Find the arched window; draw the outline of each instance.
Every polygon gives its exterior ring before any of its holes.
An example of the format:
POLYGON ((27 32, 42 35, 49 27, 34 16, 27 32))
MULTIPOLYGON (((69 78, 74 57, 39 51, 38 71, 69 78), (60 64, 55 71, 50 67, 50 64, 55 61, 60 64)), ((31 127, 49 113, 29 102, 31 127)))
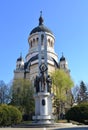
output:
POLYGON ((33 39, 33 44, 35 44, 35 39, 33 39))
POLYGON ((37 46, 38 45, 39 39, 37 36, 36 41, 37 46))
POLYGON ((44 37, 43 33, 41 36, 41 45, 43 45, 44 37))
POLYGON ((39 39, 38 36, 36 39, 37 43, 38 43, 39 39))
POLYGON ((48 39, 48 44, 50 47, 50 39, 48 39))
POLYGON ((51 40, 51 47, 53 47, 53 42, 51 40))
POLYGON ((32 40, 30 43, 30 47, 32 47, 32 40))

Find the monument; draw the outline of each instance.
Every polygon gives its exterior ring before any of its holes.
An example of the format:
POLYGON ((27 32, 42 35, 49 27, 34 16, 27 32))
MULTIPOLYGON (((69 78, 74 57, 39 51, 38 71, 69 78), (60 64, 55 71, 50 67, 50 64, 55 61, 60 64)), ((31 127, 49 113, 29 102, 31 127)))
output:
POLYGON ((39 73, 36 77, 34 81, 35 92, 34 96, 35 102, 35 116, 34 114, 33 119, 36 123, 43 124, 52 124, 53 120, 52 109, 52 92, 51 94, 52 81, 50 75, 48 75, 47 57, 47 49, 46 38, 46 34, 43 32, 39 33, 40 36, 43 34, 45 38, 44 47, 42 50, 41 43, 41 36, 40 38, 39 36, 39 41, 38 45, 39 53, 38 57, 39 59, 39 73))
MULTIPOLYGON (((34 27, 31 31, 28 38, 29 49, 27 55, 26 53, 26 58, 25 62, 22 56, 21 56, 17 58, 16 64, 16 68, 14 71, 14 80, 21 78, 24 79, 29 79, 33 84, 34 82, 35 94, 34 92, 35 106, 35 115, 33 116, 34 122, 41 124, 51 124, 53 120, 52 109, 52 98, 53 94, 51 92, 52 85, 52 81, 50 75, 48 75, 57 69, 62 69, 67 73, 70 75, 70 71, 68 67, 68 64, 66 59, 62 54, 62 56, 58 62, 58 56, 55 52, 54 47, 55 43, 55 39, 54 35, 51 30, 44 25, 44 20, 42 16, 42 11, 39 18, 39 22, 38 26, 34 27)), ((68 107, 66 103, 66 105, 65 107, 67 111, 67 109, 66 107, 68 107)), ((34 126, 35 123, 30 124, 33 126, 34 126)), ((48 126, 50 125, 46 125, 48 126)))

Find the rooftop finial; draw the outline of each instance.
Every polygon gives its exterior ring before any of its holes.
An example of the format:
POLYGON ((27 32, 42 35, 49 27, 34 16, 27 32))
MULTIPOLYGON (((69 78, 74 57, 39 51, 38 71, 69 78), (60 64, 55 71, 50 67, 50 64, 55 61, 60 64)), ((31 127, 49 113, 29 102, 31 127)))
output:
POLYGON ((63 56, 63 51, 62 53, 62 58, 63 56))
POLYGON ((40 15, 39 22, 39 26, 43 24, 42 12, 43 11, 40 11, 40 15))
POLYGON ((20 56, 22 59, 22 52, 20 52, 20 56))
POLYGON ((40 15, 42 18, 42 11, 40 11, 40 15))
POLYGON ((62 51, 62 58, 61 56, 60 61, 66 61, 65 57, 64 56, 62 51))

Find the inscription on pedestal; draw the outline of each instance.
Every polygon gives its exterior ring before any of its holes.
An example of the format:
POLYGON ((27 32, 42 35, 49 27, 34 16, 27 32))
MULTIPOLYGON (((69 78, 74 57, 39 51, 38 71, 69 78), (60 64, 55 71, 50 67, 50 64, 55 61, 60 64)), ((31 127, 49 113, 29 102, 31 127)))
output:
POLYGON ((45 101, 46 100, 42 99, 42 105, 45 106, 45 101))

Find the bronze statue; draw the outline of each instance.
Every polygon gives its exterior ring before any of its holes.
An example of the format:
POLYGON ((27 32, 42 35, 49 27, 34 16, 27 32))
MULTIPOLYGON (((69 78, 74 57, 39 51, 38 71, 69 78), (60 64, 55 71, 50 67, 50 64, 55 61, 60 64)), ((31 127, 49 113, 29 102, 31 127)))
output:
POLYGON ((47 72, 47 68, 48 69, 46 65, 43 63, 39 66, 41 76, 40 74, 40 76, 36 76, 34 83, 34 87, 36 88, 36 93, 41 92, 39 91, 45 91, 45 87, 47 86, 47 92, 50 92, 51 94, 52 81, 50 75, 46 76, 46 73, 44 72, 47 72), (41 86, 41 90, 40 89, 41 86))
POLYGON ((36 92, 37 94, 40 90, 39 89, 39 77, 37 75, 34 81, 34 87, 36 88, 36 92))
POLYGON ((52 80, 49 74, 46 79, 47 85, 47 91, 51 93, 52 81, 52 80))

